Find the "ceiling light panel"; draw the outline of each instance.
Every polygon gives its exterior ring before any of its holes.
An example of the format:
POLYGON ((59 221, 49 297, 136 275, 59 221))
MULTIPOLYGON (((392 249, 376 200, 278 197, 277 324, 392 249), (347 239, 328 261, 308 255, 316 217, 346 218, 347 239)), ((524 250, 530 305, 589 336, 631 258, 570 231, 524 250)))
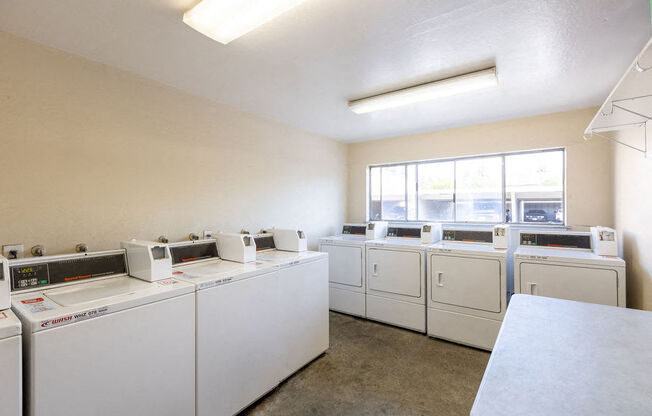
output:
POLYGON ((350 109, 357 114, 367 113, 406 105, 469 92, 473 91, 497 86, 498 82, 495 66, 493 68, 457 76, 386 93, 351 101, 348 104, 350 109))
POLYGON ((183 21, 190 26, 201 33, 221 43, 226 44, 268 22, 283 13, 297 6, 306 0, 203 0, 184 14, 183 21))

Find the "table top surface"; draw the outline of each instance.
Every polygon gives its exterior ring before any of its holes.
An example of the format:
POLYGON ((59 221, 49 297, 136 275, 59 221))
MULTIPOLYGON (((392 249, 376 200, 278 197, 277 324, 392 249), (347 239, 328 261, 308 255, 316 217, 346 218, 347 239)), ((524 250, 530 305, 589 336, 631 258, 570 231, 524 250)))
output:
POLYGON ((652 312, 527 295, 513 295, 471 412, 471 416, 500 415, 616 415, 652 415, 652 312))

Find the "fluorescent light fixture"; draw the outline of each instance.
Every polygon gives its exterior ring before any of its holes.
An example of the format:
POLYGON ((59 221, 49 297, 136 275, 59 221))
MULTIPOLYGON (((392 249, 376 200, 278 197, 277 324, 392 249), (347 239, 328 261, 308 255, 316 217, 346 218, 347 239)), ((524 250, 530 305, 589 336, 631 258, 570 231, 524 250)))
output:
POLYGON ((295 7, 306 0, 203 0, 184 14, 183 21, 190 26, 201 33, 221 43, 226 44, 264 24, 281 14, 295 7))
POLYGON ((347 104, 354 113, 362 114, 415 103, 431 100, 437 98, 446 97, 486 88, 498 86, 498 81, 495 67, 492 68, 431 82, 369 97, 351 101, 347 104))

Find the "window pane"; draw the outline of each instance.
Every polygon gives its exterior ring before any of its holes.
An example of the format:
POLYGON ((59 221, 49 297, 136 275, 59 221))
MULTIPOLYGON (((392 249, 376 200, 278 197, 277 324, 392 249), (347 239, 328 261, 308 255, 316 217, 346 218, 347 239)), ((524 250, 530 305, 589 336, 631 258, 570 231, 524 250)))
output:
POLYGON ((420 221, 453 221, 453 214, 454 204, 453 200, 454 192, 454 162, 442 162, 436 163, 419 164, 418 168, 418 183, 419 189, 418 216, 420 221))
POLYGON ((487 158, 465 159, 456 162, 456 221, 482 222, 502 222, 502 157, 489 157, 487 158))
POLYGON ((377 167, 371 167, 370 170, 370 190, 371 194, 370 203, 370 220, 379 220, 382 218, 381 215, 381 168, 377 167))
POLYGON ((406 197, 405 180, 405 165, 382 167, 382 218, 385 220, 405 220, 406 216, 405 197, 406 197))
POLYGON ((417 169, 416 164, 407 165, 407 216, 409 221, 417 221, 417 209, 416 174, 417 169))
POLYGON ((552 151, 505 156, 506 205, 506 217, 511 222, 536 223, 552 223, 561 224, 564 220, 563 203, 564 173, 564 151, 552 151))

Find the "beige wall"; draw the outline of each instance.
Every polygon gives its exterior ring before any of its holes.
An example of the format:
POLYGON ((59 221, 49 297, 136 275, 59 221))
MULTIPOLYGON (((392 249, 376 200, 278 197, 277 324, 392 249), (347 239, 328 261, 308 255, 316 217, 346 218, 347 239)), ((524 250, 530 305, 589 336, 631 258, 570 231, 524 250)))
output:
POLYGON ((0 169, 4 194, 0 201, 0 244, 23 243, 28 251, 33 244, 44 244, 51 254, 73 251, 75 243, 87 242, 93 250, 116 248, 126 238, 152 239, 164 233, 173 241, 185 239, 189 232, 201 233, 203 229, 237 231, 243 227, 253 231, 265 226, 302 227, 307 231, 313 248, 319 236, 336 233, 342 221, 364 221, 366 214, 366 166, 372 164, 564 146, 567 150, 567 213, 569 225, 616 224, 623 238, 628 270, 628 303, 633 307, 652 309, 652 255, 642 248, 652 245, 652 237, 645 231, 652 226, 652 210, 640 208, 652 206, 651 162, 628 149, 615 148, 600 139, 584 142, 581 134, 597 110, 588 109, 395 138, 346 145, 221 105, 125 72, 0 32, 0 169))
POLYGON ((366 170, 368 165, 373 164, 408 161, 501 152, 560 147, 567 147, 567 223, 572 226, 599 225, 612 226, 613 222, 611 148, 607 142, 597 140, 585 142, 582 134, 597 109, 586 109, 481 125, 353 144, 349 146, 348 173, 348 221, 364 221, 366 217, 366 170))
POLYGON ((614 188, 615 224, 621 238, 622 243, 621 254, 627 262, 627 302, 630 307, 652 310, 652 242, 652 186, 652 161, 649 156, 645 158, 643 154, 619 145, 614 145, 614 188))
POLYGON ((51 254, 72 251, 76 243, 85 242, 94 250, 117 248, 121 240, 131 238, 153 239, 164 233, 172 241, 185 239, 190 232, 201 233, 203 229, 237 231, 244 227, 253 232, 262 227, 304 227, 314 248, 318 236, 334 233, 344 219, 346 191, 346 146, 329 139, 309 134, 279 123, 257 117, 97 63, 0 32, 0 174, 3 184, 0 202, 0 244, 23 243, 27 252, 33 244, 42 243, 51 254))

